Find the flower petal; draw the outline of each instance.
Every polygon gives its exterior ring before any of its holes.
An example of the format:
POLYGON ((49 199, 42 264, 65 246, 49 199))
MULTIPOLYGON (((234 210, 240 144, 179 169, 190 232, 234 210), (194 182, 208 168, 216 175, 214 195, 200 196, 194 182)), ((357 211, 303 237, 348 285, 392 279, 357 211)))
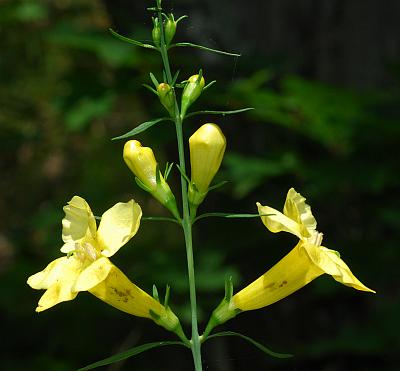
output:
POLYGON ((35 289, 47 289, 56 283, 65 282, 75 281, 79 274, 81 269, 81 265, 80 261, 73 256, 69 257, 62 257, 55 260, 50 263, 44 270, 33 275, 29 277, 27 281, 28 285, 35 289))
POLYGON ((303 236, 303 229, 301 225, 292 219, 286 216, 277 210, 267 206, 263 206, 257 202, 258 211, 261 216, 261 219, 264 224, 271 232, 275 233, 283 231, 291 233, 295 235, 301 239, 303 236), (266 215, 270 213, 272 215, 266 215))
POLYGON ((79 241, 85 238, 95 238, 96 234, 96 222, 90 207, 84 199, 78 196, 74 196, 63 209, 66 215, 62 222, 63 227, 62 236, 64 242, 69 243, 79 241))
POLYGON ((358 290, 370 292, 375 292, 364 285, 354 276, 350 269, 345 262, 341 259, 336 251, 328 249, 322 246, 318 247, 313 245, 305 244, 304 243, 304 247, 309 255, 312 261, 321 269, 326 273, 330 275, 337 281, 347 286, 353 287, 358 290))
POLYGON ((305 203, 306 199, 299 193, 294 190, 294 188, 290 188, 288 192, 285 203, 283 211, 284 215, 285 215, 296 222, 302 226, 302 235, 305 237, 310 237, 316 229, 317 223, 311 211, 311 207, 305 203))
POLYGON ((98 259, 91 264, 82 271, 79 276, 74 287, 74 291, 87 291, 100 283, 106 279, 113 265, 107 257, 103 257, 98 259))
POLYGON ((36 289, 47 289, 39 301, 36 311, 40 312, 49 308, 61 302, 71 300, 76 297, 77 293, 72 290, 81 269, 81 262, 73 256, 68 258, 64 257, 57 259, 49 264, 44 270, 28 278, 27 284, 36 289))
POLYGON ((120 310, 133 315, 141 317, 152 318, 150 311, 159 316, 165 316, 165 308, 157 301, 130 281, 116 266, 112 265, 110 271, 106 279, 90 290, 90 293, 94 295, 108 304, 120 310))
POLYGON ((118 203, 104 213, 102 216, 98 230, 97 237, 98 246, 102 252, 102 255, 109 257, 116 253, 119 249, 135 235, 139 227, 142 214, 141 207, 133 200, 126 203, 118 203))

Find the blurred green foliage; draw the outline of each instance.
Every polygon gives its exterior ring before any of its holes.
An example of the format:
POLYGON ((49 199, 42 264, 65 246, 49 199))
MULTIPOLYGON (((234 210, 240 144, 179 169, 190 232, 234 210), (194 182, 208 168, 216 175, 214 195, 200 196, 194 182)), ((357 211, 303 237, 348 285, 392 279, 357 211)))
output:
MULTIPOLYGON (((231 182, 211 195, 201 211, 256 212, 256 200, 281 209, 288 189, 293 186, 309 199, 328 247, 339 251, 360 279, 379 293, 375 296, 367 296, 338 285, 327 277, 319 279, 298 293, 269 308, 239 317, 226 326, 250 335, 271 347, 299 355, 290 363, 272 361, 236 340, 215 340, 204 346, 205 359, 211 370, 242 370, 254 363, 254 369, 299 370, 396 370, 396 350, 400 346, 398 273, 400 216, 399 185, 400 91, 396 85, 366 91, 332 86, 276 69, 264 55, 255 61, 245 56, 237 62, 224 59, 224 63, 237 63, 236 73, 212 65, 204 70, 208 81, 216 78, 219 82, 196 103, 194 109, 236 109, 249 106, 256 109, 250 113, 238 116, 196 118, 187 123, 187 136, 205 120, 217 121, 227 135, 228 149, 219 178, 231 182)), ((70 370, 128 347, 170 336, 147 321, 128 317, 111 309, 84 292, 75 300, 38 315, 33 312, 40 293, 32 290, 25 284, 27 276, 40 270, 60 253, 62 206, 75 194, 85 197, 98 216, 115 202, 134 198, 141 204, 145 215, 166 215, 166 211, 136 187, 132 176, 122 161, 122 142, 111 142, 110 138, 124 133, 142 122, 158 116, 162 110, 155 97, 142 87, 151 71, 160 76, 160 61, 155 53, 133 47, 111 37, 107 30, 112 24, 108 9, 98 0, 0 1, 1 40, 0 71, 0 136, 1 140, 0 217, 0 311, 3 341, 0 367, 5 370, 70 370)), ((251 281, 282 257, 296 242, 289 237, 269 235, 258 220, 232 221, 212 219, 199 221, 195 228, 196 268, 201 320, 205 319, 222 297, 224 277, 233 275, 236 289, 251 281)), ((133 280, 150 293, 153 282, 161 289, 167 283, 172 286, 172 305, 184 318, 188 318, 185 252, 177 226, 143 221, 139 235, 113 260, 133 280)), ((173 128, 163 123, 140 135, 139 140, 152 147, 161 165, 177 159, 173 128)), ((157 358, 146 354, 121 365, 121 369, 165 368, 169 355, 180 360, 169 369, 184 370, 190 369, 190 356, 177 349, 157 350, 157 358)), ((182 64, 188 75, 202 66, 194 65, 193 50, 173 52, 173 60, 182 64)), ((150 37, 150 23, 129 23, 129 32, 144 40, 150 37)), ((176 170, 169 178, 178 196, 178 174, 176 170)))

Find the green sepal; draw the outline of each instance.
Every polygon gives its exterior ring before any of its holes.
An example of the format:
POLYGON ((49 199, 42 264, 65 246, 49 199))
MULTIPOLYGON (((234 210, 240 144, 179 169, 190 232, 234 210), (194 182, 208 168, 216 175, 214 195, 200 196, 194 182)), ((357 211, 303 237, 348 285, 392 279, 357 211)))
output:
POLYGON ((168 308, 169 304, 170 294, 170 287, 167 283, 166 288, 164 300, 164 307, 168 308))
POLYGON ((167 161, 166 167, 164 173, 164 179, 167 180, 174 164, 175 163, 168 163, 167 161))
POLYGON ((145 44, 136 40, 131 39, 127 37, 121 35, 115 31, 113 29, 109 28, 110 33, 114 36, 122 41, 138 46, 149 49, 157 50, 157 48, 152 45, 148 44, 145 44))
POLYGON ((149 187, 142 182, 139 178, 135 176, 135 181, 138 186, 145 191, 151 193, 152 191, 149 187))
POLYGON ((128 132, 122 135, 112 138, 112 140, 116 140, 129 138, 134 136, 142 132, 143 132, 156 124, 157 124, 163 121, 172 121, 172 119, 167 117, 162 117, 164 118, 159 118, 152 120, 144 122, 128 132))
POLYGON ((225 295, 224 299, 229 302, 230 302, 233 295, 233 287, 232 276, 230 276, 226 278, 225 283, 225 295))
POLYGON ((146 88, 155 94, 158 95, 157 91, 150 86, 151 85, 146 84, 142 84, 142 86, 146 88))
POLYGON ((161 173, 159 168, 159 164, 157 162, 156 167, 156 171, 155 169, 156 175, 156 182, 157 186, 160 186, 161 184, 161 173))
POLYGON ((240 337, 240 338, 245 340, 263 352, 273 357, 283 359, 292 358, 293 356, 292 354, 282 353, 278 353, 271 350, 266 347, 253 339, 240 333, 235 332, 231 331, 223 331, 225 332, 221 332, 213 334, 208 336, 207 339, 216 338, 214 337, 233 336, 240 337))
POLYGON ((154 74, 150 72, 149 75, 151 80, 156 88, 158 87, 159 83, 154 74))
POLYGON ((205 110, 193 112, 186 115, 185 118, 188 118, 193 116, 198 115, 212 114, 226 116, 224 115, 237 114, 242 113, 247 111, 254 110, 254 108, 245 108, 243 109, 234 110, 226 111, 206 110, 205 110))
POLYGON ((139 354, 151 349, 164 346, 175 345, 179 345, 187 347, 183 342, 179 341, 161 341, 155 342, 145 344, 138 346, 104 359, 100 361, 96 362, 82 368, 80 368, 76 371, 84 371, 115 363, 139 354))
POLYGON ((236 53, 232 53, 220 50, 214 49, 200 45, 188 42, 179 42, 181 43, 176 43, 169 46, 169 48, 178 47, 191 47, 196 48, 207 51, 212 52, 219 54, 236 57, 240 57, 241 55, 236 53))
POLYGON ((159 297, 158 290, 155 284, 153 284, 152 290, 153 298, 157 300, 159 303, 159 297))

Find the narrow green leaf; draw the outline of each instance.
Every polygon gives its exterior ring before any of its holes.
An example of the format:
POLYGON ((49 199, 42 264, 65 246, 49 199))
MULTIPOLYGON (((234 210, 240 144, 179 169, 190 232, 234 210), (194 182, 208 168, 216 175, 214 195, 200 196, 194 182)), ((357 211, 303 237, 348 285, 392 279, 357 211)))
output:
POLYGON ((189 185, 191 182, 187 175, 186 174, 177 163, 176 165, 181 174, 187 182, 189 185))
POLYGON ((231 336, 236 336, 241 338, 247 341, 263 352, 273 357, 282 359, 294 357, 293 356, 292 354, 280 353, 275 352, 267 348, 253 339, 249 337, 242 334, 230 331, 225 331, 208 336, 208 339, 216 337, 231 336))
POLYGON ((214 80, 212 81, 206 85, 203 89, 204 92, 206 90, 216 83, 216 80, 214 80))
POLYGON ((110 28, 109 29, 110 33, 114 36, 122 41, 138 46, 149 49, 157 50, 157 48, 152 45, 148 44, 145 44, 136 40, 131 39, 121 35, 115 31, 110 28))
POLYGON ((248 111, 255 109, 253 108, 245 108, 241 109, 228 111, 224 111, 206 110, 193 112, 186 115, 185 118, 186 118, 197 115, 209 114, 213 114, 225 116, 226 115, 242 113, 248 111))
POLYGON ((167 283, 166 288, 164 301, 164 305, 167 309, 168 308, 170 296, 170 287, 167 283))
POLYGON ((227 52, 199 45, 187 42, 183 42, 179 43, 176 43, 171 45, 169 48, 178 47, 191 47, 200 49, 212 52, 229 56, 240 57, 240 54, 227 52))
POLYGON ((211 191, 221 187, 230 182, 228 181, 222 181, 208 188, 208 191, 211 191))
POLYGON ((122 135, 117 137, 112 138, 112 140, 117 140, 132 137, 146 130, 156 124, 163 121, 171 121, 171 119, 166 117, 162 117, 164 118, 160 118, 149 121, 144 122, 125 134, 122 135))
POLYGON ((169 163, 167 162, 164 174, 164 179, 167 180, 174 164, 175 163, 169 163))
POLYGON ((211 217, 234 218, 257 218, 261 216, 266 216, 275 215, 273 214, 240 214, 228 213, 216 212, 214 213, 207 213, 199 215, 195 220, 196 221, 206 218, 211 217))
POLYGON ((175 345, 180 345, 185 346, 184 342, 176 341, 159 341, 161 342, 156 342, 144 344, 130 349, 99 361, 79 369, 76 371, 83 371, 93 369, 102 366, 108 365, 128 358, 134 356, 151 349, 164 346, 175 345))
POLYGON ((177 220, 173 218, 167 217, 142 217, 141 220, 144 221, 164 221, 173 222, 179 225, 180 225, 180 222, 177 220))

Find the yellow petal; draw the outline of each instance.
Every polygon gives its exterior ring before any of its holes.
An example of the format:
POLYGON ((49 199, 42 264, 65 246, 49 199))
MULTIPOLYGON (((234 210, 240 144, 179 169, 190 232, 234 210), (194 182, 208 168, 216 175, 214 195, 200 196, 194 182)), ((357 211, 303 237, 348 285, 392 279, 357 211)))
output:
POLYGON ((39 301, 36 311, 40 312, 49 308, 61 302, 71 300, 76 297, 77 293, 73 291, 73 287, 80 272, 81 264, 79 260, 72 256, 68 258, 64 257, 57 259, 49 264, 44 270, 28 278, 27 282, 33 289, 48 289, 46 291, 39 301))
POLYGON ((301 241, 294 249, 293 249, 282 259, 263 275, 245 288, 233 296, 232 300, 236 307, 244 311, 258 309, 274 303, 282 299, 298 290, 325 272, 314 264, 313 264, 305 250, 301 246, 301 241))
POLYGON ((56 283, 67 281, 67 282, 76 280, 79 274, 81 269, 81 265, 80 261, 73 256, 69 257, 62 257, 55 260, 50 263, 44 270, 33 275, 29 277, 27 282, 29 286, 35 289, 47 289, 51 286, 56 283))
POLYGON ((165 308, 157 301, 130 281, 116 266, 112 265, 111 269, 106 279, 88 291, 108 304, 122 311, 139 317, 152 318, 150 311, 159 316, 165 316, 165 308))
POLYGON ((283 213, 291 219, 295 221, 302 226, 302 233, 304 237, 310 237, 316 229, 317 223, 311 211, 311 207, 305 203, 306 199, 299 193, 294 190, 294 188, 290 188, 288 192, 283 211, 283 213))
POLYGON ((64 209, 66 215, 62 222, 63 227, 62 236, 64 242, 68 243, 80 241, 85 238, 95 238, 96 232, 96 222, 90 207, 84 199, 78 196, 74 196, 63 209, 64 209))
POLYGON ((42 296, 39 301, 38 305, 35 312, 41 312, 48 309, 61 302, 73 300, 77 295, 79 293, 71 291, 72 285, 69 285, 60 283, 56 283, 46 290, 46 292, 42 296))
POLYGON ((364 285, 354 276, 350 269, 344 261, 339 257, 337 252, 326 248, 321 246, 319 247, 312 245, 308 244, 304 244, 304 247, 315 265, 316 265, 326 273, 330 275, 337 281, 347 286, 349 286, 358 290, 370 292, 375 292, 364 285))
POLYGON ((267 206, 263 206, 257 202, 258 211, 261 216, 261 219, 264 224, 271 232, 275 233, 283 231, 291 233, 295 235, 300 238, 304 237, 303 236, 303 230, 302 226, 298 223, 275 209, 267 206))
POLYGON ((100 283, 106 279, 109 273, 113 266, 109 259, 105 257, 101 257, 103 258, 98 259, 84 269, 80 274, 78 278, 74 287, 74 291, 87 291, 100 283))
POLYGON ((119 250, 119 249, 135 235, 139 227, 142 214, 142 211, 140 207, 133 199, 126 203, 118 203, 104 213, 101 219, 97 234, 97 240, 98 246, 104 256, 109 257, 119 250))

